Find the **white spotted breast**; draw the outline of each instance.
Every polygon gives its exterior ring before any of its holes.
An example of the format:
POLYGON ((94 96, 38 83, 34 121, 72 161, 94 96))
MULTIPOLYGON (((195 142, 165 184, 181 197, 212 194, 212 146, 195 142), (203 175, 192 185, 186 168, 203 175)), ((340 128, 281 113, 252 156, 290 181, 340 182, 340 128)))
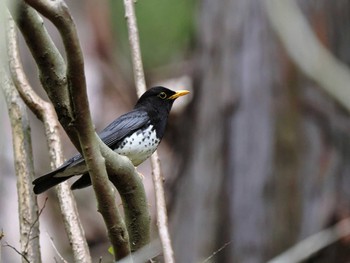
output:
POLYGON ((156 136, 156 131, 153 125, 151 125, 146 128, 142 128, 136 131, 132 135, 127 136, 120 142, 118 147, 114 151, 122 155, 126 156, 130 159, 134 166, 137 166, 150 157, 157 148, 161 140, 156 136))

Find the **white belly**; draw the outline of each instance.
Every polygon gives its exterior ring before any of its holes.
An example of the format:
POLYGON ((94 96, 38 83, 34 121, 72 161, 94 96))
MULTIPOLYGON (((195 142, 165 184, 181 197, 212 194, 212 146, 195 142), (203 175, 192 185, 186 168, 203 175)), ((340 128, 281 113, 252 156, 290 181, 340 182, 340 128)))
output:
POLYGON ((158 145, 160 141, 156 136, 156 132, 153 128, 153 126, 151 126, 144 130, 140 130, 136 132, 131 136, 123 140, 119 146, 115 151, 119 154, 127 156, 130 159, 134 166, 138 166, 140 164, 152 155, 152 153, 156 150, 158 145))

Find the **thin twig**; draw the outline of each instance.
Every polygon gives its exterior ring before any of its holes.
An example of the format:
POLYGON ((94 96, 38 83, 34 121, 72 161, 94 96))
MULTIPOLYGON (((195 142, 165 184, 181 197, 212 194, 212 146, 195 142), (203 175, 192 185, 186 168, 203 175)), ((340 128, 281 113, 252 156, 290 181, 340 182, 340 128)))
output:
POLYGON ((139 37, 137 24, 135 12, 134 7, 134 0, 124 0, 125 12, 125 17, 127 21, 128 32, 129 38, 129 43, 131 50, 133 69, 134 75, 134 79, 136 86, 136 90, 139 98, 146 90, 146 86, 144 73, 141 53, 139 37))
MULTIPOLYGON (((168 223, 166 205, 164 194, 163 180, 162 180, 160 164, 157 152, 156 152, 151 156, 152 174, 155 192, 157 212, 157 223, 158 229, 163 251, 164 259, 166 263, 171 263, 175 262, 173 249, 168 228, 168 223)), ((131 51, 134 73, 134 79, 136 84, 137 92, 139 98, 146 90, 146 86, 142 62, 139 38, 133 0, 124 0, 125 12, 125 17, 126 17, 129 35, 129 43, 131 51)))
POLYGON ((6 242, 4 246, 9 247, 12 249, 19 255, 27 262, 30 263, 30 262, 27 257, 13 246, 9 244, 6 242))
POLYGON ((152 177, 154 185, 157 211, 157 222, 158 230, 163 250, 164 258, 166 263, 170 263, 175 262, 174 258, 174 254, 171 242, 171 240, 168 228, 168 223, 166 206, 164 189, 163 182, 163 178, 160 166, 160 161, 158 157, 158 153, 156 151, 151 158, 152 170, 152 177))
POLYGON ((53 239, 49 234, 47 231, 46 233, 49 238, 50 242, 56 253, 59 257, 61 260, 62 261, 65 263, 67 263, 69 262, 65 260, 58 250, 54 243, 53 239))
POLYGON ((207 258, 201 263, 204 263, 209 262, 210 260, 220 252, 230 244, 231 244, 231 241, 227 242, 225 244, 215 251, 207 258))
MULTIPOLYGON (((25 250, 26 252, 30 241, 29 236, 30 238, 30 234, 33 228, 38 221, 40 216, 41 216, 42 213, 45 208, 48 198, 49 197, 46 197, 44 203, 42 207, 39 211, 37 216, 33 223, 32 223, 30 228, 29 231, 27 243, 25 247, 25 250)), ((31 239, 35 238, 38 238, 38 236, 36 236, 31 239)))

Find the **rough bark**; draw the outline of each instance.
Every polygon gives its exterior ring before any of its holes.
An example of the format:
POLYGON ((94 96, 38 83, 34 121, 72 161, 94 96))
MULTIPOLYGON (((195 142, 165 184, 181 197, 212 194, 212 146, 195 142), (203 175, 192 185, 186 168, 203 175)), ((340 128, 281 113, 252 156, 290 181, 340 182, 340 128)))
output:
POLYGON ((29 122, 25 105, 19 96, 13 83, 2 67, 0 70, 0 75, 3 91, 5 95, 7 105, 11 122, 12 130, 13 149, 14 151, 15 168, 17 179, 18 211, 20 226, 20 241, 21 247, 20 252, 22 256, 22 263, 26 262, 41 263, 41 257, 39 239, 39 213, 36 198, 31 188, 31 183, 34 177, 34 172, 32 151, 29 122))

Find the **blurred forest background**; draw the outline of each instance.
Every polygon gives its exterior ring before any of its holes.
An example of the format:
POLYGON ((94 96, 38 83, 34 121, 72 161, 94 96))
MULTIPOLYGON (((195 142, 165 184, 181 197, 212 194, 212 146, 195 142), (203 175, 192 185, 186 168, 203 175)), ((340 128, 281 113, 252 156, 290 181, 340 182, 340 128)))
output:
MULTIPOLYGON (((350 121, 348 112, 294 64, 269 22, 263 1, 255 0, 177 0, 139 0, 135 5, 142 51, 148 86, 160 84, 175 89, 185 88, 191 90, 191 97, 177 101, 168 124, 166 136, 158 150, 164 172, 171 231, 177 262, 202 262, 222 247, 209 261, 214 262, 266 262, 305 238, 350 216, 350 121)), ((100 130, 113 119, 132 108, 136 100, 122 1, 67 1, 77 25, 84 54, 90 104, 96 129, 100 130)), ((339 60, 346 64, 350 64, 350 2, 343 0, 299 0, 298 4, 320 42, 339 60)), ((19 239, 16 188, 16 179, 14 175, 10 126, 4 101, 0 95, 0 228, 4 233, 6 242, 16 247, 19 239)), ((101 255, 104 263, 112 260, 107 250, 109 246, 102 218, 97 212, 92 188, 75 192, 84 229, 95 263, 101 255)), ((50 190, 47 194, 39 196, 39 205, 43 205, 46 196, 50 196, 41 217, 41 243, 44 262, 51 262, 55 254, 46 233, 53 237, 57 248, 67 260, 71 259, 68 241, 65 235, 54 192, 50 190)), ((43 128, 40 122, 31 114, 35 167, 37 176, 50 170, 43 128)), ((349 238, 343 238, 312 256, 304 262, 350 262, 349 238)), ((38 81, 36 67, 22 40, 21 53, 25 69, 34 87, 44 96, 38 81)), ((150 166, 147 161, 138 170, 145 175, 144 181, 154 221, 154 201, 150 166)), ((19 257, 10 247, 2 247, 3 262, 19 262, 19 257)), ((76 151, 63 133, 65 157, 69 157, 76 151)), ((58 33, 48 24, 56 44, 60 47, 58 33)), ((301 40, 307 37, 296 34, 301 40)), ((157 232, 154 224, 154 237, 157 232)))

